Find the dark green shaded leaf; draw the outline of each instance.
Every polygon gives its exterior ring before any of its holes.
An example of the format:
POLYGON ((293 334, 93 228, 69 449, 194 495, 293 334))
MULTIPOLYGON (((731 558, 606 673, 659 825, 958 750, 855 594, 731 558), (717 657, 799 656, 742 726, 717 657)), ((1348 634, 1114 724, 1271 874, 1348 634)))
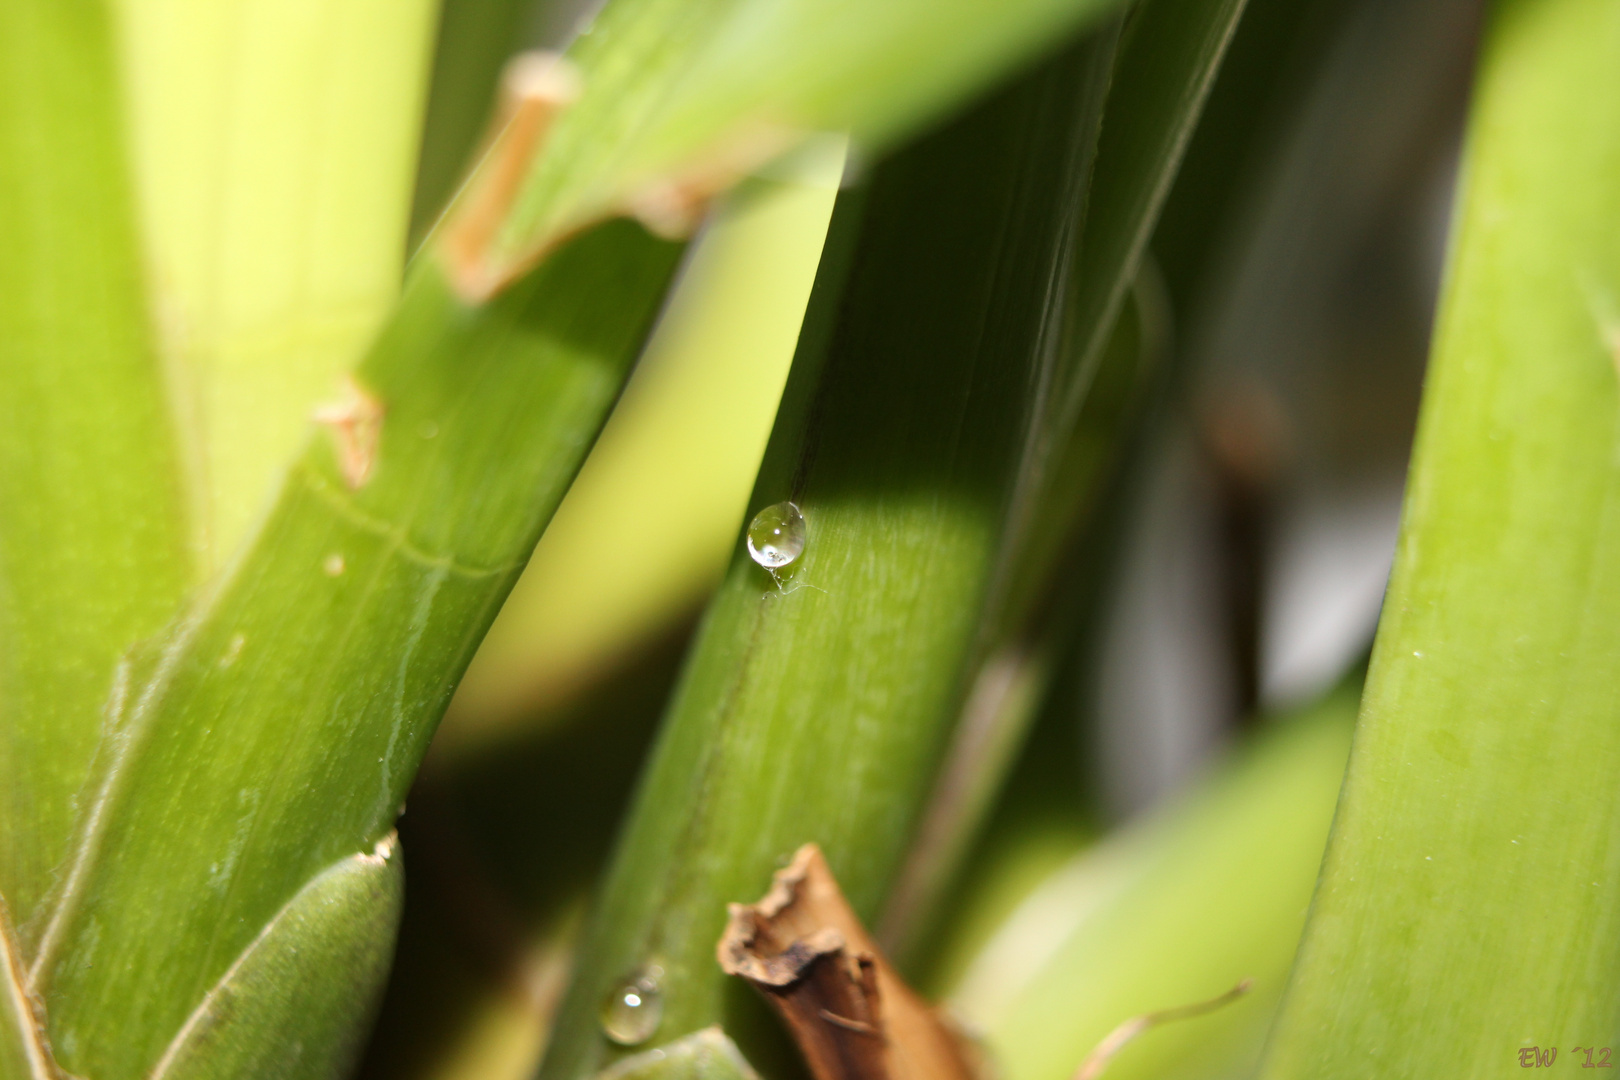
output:
POLYGON ((597 1072, 614 1051, 597 1026, 597 1007, 617 979, 647 963, 662 968, 663 1018, 656 1039, 719 1022, 741 1040, 743 1022, 713 955, 729 902, 759 895, 779 861, 807 841, 819 842, 856 910, 871 918, 896 870, 955 712, 962 666, 971 654, 1039 387, 1051 377, 1042 340, 1061 310, 1061 277, 1101 106, 1097 66, 1112 63, 1111 38, 1080 48, 877 169, 868 188, 842 197, 751 512, 786 499, 801 506, 808 529, 804 554, 777 583, 739 549, 688 664, 600 904, 542 1074, 559 1080, 597 1072))

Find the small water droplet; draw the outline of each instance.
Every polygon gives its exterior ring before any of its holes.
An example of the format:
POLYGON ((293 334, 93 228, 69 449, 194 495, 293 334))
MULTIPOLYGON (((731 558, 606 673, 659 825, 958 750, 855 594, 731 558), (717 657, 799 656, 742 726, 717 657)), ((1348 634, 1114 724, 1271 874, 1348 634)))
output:
POLYGON ((663 1003, 659 981, 663 970, 655 965, 647 965, 626 976, 612 988, 602 1006, 600 1020, 605 1035, 615 1043, 628 1046, 639 1044, 652 1037, 661 1022, 663 1003))
POLYGON ((784 501, 765 508, 752 521, 747 532, 747 548, 752 559, 767 570, 775 570, 791 564, 801 555, 805 546, 806 532, 805 519, 795 503, 784 501))
POLYGON ((323 560, 323 569, 326 574, 333 577, 340 576, 347 566, 344 558, 340 553, 331 553, 323 560))

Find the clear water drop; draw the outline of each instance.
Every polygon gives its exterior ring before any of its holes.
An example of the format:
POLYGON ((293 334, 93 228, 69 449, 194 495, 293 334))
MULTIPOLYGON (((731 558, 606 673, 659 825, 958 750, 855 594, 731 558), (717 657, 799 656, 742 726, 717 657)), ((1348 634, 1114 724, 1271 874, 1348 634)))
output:
POLYGON ((627 1046, 637 1045, 652 1037, 661 1022, 663 1002, 659 981, 663 970, 654 964, 636 970, 613 986, 601 1008, 600 1021, 604 1034, 615 1043, 627 1046))
POLYGON ((798 507, 792 502, 784 501, 765 508, 756 515, 747 531, 747 548, 752 559, 765 569, 773 571, 789 565, 801 555, 805 547, 806 529, 804 518, 798 507))

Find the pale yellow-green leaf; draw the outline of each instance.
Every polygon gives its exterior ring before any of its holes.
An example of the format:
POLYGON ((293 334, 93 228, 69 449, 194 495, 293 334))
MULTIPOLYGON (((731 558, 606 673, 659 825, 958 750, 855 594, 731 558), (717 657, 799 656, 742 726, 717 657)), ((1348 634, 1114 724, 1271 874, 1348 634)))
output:
POLYGON ((192 534, 202 573, 220 567, 267 504, 280 471, 303 437, 312 406, 333 391, 337 377, 356 362, 398 294, 437 0, 116 0, 127 119, 154 316, 183 447, 193 505, 192 534))
POLYGON ((720 205, 696 246, 627 389, 462 683, 439 740, 446 751, 526 711, 550 706, 698 603, 723 571, 786 377, 843 166, 843 140, 831 137, 742 185, 720 205))

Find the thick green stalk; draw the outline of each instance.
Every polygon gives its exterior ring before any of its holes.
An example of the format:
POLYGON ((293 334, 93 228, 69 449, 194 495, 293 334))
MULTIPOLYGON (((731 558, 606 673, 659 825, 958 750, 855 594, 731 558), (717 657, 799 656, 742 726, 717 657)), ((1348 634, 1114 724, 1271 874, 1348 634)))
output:
POLYGON ((1341 806, 1300 955, 1264 1075, 1270 1078, 1519 1074, 1521 1048, 1559 1048, 1558 1067, 1574 1067, 1573 1046, 1611 1046, 1620 1025, 1620 850, 1619 727, 1614 657, 1620 653, 1620 391, 1620 10, 1601 0, 1511 0, 1497 4, 1485 48, 1469 138, 1462 201, 1411 476, 1402 535, 1341 806))
POLYGON ((148 341, 146 307, 118 114, 112 44, 101 4, 87 0, 18 0, 0 5, 0 886, 25 944, 36 936, 43 897, 68 844, 76 795, 87 780, 119 656, 165 625, 191 576, 186 547, 182 488, 158 360, 148 341))
MULTIPOLYGON (((319 438, 293 468, 281 497, 248 554, 178 627, 112 724, 114 737, 36 964, 38 984, 48 995, 53 1036, 65 1068, 103 1080, 142 1075, 180 1025, 279 909, 323 867, 374 844, 389 831, 429 736, 468 657, 578 465, 589 436, 619 389, 679 250, 620 223, 576 240, 520 287, 480 310, 467 310, 449 295, 436 265, 427 262, 414 277, 402 311, 356 376, 383 414, 368 483, 351 490, 336 439, 319 438)), ((347 970, 303 970, 311 980, 350 979, 347 970)))
POLYGON ((948 730, 1006 521, 1008 501, 1040 386, 1051 379, 1043 340, 1062 308, 1059 284, 1105 92, 1094 74, 1112 64, 1112 34, 1053 63, 877 169, 867 189, 842 197, 751 509, 791 498, 808 522, 805 552, 778 584, 739 549, 690 659, 594 918, 541 1075, 559 1080, 588 1076, 617 1056, 596 1022, 599 1005, 612 987, 643 964, 661 968, 663 1019, 649 1039, 664 1043, 717 1021, 739 1040, 750 1037, 713 955, 729 902, 760 894, 779 859, 807 840, 820 843, 858 911, 874 916, 901 855, 948 730))

